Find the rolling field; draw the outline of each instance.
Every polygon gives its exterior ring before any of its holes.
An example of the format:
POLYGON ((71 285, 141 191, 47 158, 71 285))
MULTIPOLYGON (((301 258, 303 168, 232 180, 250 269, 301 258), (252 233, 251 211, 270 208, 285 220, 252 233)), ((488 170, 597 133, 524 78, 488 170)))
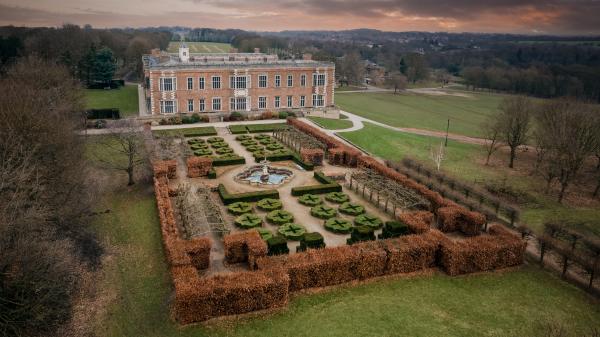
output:
MULTIPOLYGON (((227 53, 231 51, 232 47, 229 43, 205 42, 185 42, 188 46, 190 50, 190 53, 227 53)), ((168 52, 173 53, 177 53, 181 42, 171 41, 168 47, 168 52)))
POLYGON ((136 85, 126 85, 119 89, 108 90, 100 89, 86 89, 85 91, 86 109, 117 108, 119 109, 122 118, 131 116, 135 116, 139 113, 138 98, 138 90, 136 85))
MULTIPOLYGON (((515 163, 517 170, 511 170, 506 167, 507 154, 499 152, 495 156, 491 166, 484 166, 485 155, 482 148, 477 145, 449 141, 445 159, 442 164, 442 171, 458 178, 463 181, 480 185, 489 184, 504 185, 508 186, 518 194, 520 199, 519 204, 523 211, 522 221, 537 231, 541 231, 544 222, 552 220, 560 220, 571 222, 574 227, 600 235, 600 209, 591 205, 587 207, 572 207, 557 203, 555 195, 546 195, 543 190, 545 185, 541 178, 529 174, 532 163, 524 159, 523 153, 518 155, 515 163)), ((438 146, 443 139, 403 133, 383 128, 366 122, 365 127, 357 131, 343 133, 339 134, 374 155, 386 159, 398 161, 406 156, 418 159, 432 167, 433 163, 429 157, 430 147, 438 146)))
POLYGON ((341 109, 391 126, 423 129, 446 132, 447 119, 450 119, 450 133, 458 134, 476 137, 481 136, 480 125, 491 115, 497 113, 498 106, 504 96, 498 95, 474 93, 465 93, 466 97, 443 95, 429 95, 404 93, 400 94, 386 93, 346 93, 336 95, 336 103, 341 109))

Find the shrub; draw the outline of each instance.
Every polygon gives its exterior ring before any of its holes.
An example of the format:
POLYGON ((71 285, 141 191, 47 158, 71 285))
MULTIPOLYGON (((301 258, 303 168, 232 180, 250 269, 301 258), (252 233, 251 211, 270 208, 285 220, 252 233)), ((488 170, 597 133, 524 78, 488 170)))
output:
POLYGON ((240 165, 245 164, 245 158, 240 156, 235 155, 233 156, 226 156, 223 158, 218 158, 213 160, 213 164, 212 165, 216 167, 225 166, 236 165, 240 165))
POLYGON ((347 220, 335 218, 331 218, 331 219, 326 220, 324 225, 326 229, 332 232, 342 234, 346 234, 350 233, 353 227, 351 222, 347 220))
POLYGON ((258 227, 254 229, 259 233, 259 234, 262 240, 266 241, 267 240, 273 237, 273 233, 269 230, 265 228, 258 227))
POLYGON ((212 144, 213 143, 222 143, 226 141, 221 137, 211 137, 207 139, 207 142, 212 144))
POLYGON ((270 151, 274 151, 279 150, 284 148, 284 146, 278 143, 274 143, 266 145, 266 149, 270 151))
MULTIPOLYGON (((240 144, 248 149, 249 146, 257 145, 259 143, 256 140, 252 139, 247 139, 242 141, 241 140, 240 144)), ((250 149, 249 151, 251 151, 250 149)))
POLYGON ((298 224, 292 223, 288 223, 284 224, 278 228, 278 233, 284 237, 289 240, 293 240, 297 241, 301 239, 306 232, 306 229, 302 226, 298 224))
POLYGON ((284 111, 280 111, 278 114, 278 118, 281 119, 286 119, 288 116, 288 112, 284 111))
POLYGON ((235 202, 227 206, 228 211, 233 214, 238 215, 252 212, 252 205, 247 202, 243 202, 242 201, 238 202, 235 202))
POLYGON ((383 240, 379 242, 387 254, 387 258, 385 270, 386 274, 407 273, 413 272, 429 268, 434 267, 436 262, 436 254, 438 250, 440 238, 444 235, 434 229, 422 235, 409 235, 403 236, 393 239, 383 240))
POLYGON ((333 192, 326 194, 325 199, 332 202, 337 203, 343 203, 349 201, 349 197, 345 193, 339 192, 333 192))
POLYGON ((277 143, 275 142, 277 141, 268 136, 264 138, 261 138, 259 141, 260 144, 265 145, 269 145, 277 143))
POLYGON ((210 179, 216 179, 217 177, 217 175, 215 169, 211 167, 211 168, 208 173, 207 178, 210 179))
POLYGON ((257 207, 262 210, 266 211, 270 211, 280 209, 283 207, 282 202, 278 199, 265 198, 257 202, 257 207))
POLYGON ((234 222, 236 226, 237 226, 244 229, 249 229, 262 226, 262 219, 257 215, 249 213, 246 213, 236 218, 234 222))
POLYGON ((191 124, 195 122, 190 118, 192 117, 185 116, 184 115, 181 119, 182 124, 191 124))
POLYGON ((247 151, 251 152, 264 151, 264 146, 258 145, 248 145, 246 148, 247 151))
POLYGON ((205 150, 209 149, 209 146, 203 143, 195 143, 191 145, 190 144, 190 149, 195 150, 205 150))
POLYGON ((299 202, 304 205, 309 206, 315 206, 320 204, 323 202, 321 198, 317 195, 311 194, 305 194, 298 198, 299 202))
POLYGON ((348 202, 344 202, 341 206, 340 204, 339 210, 341 213, 353 216, 356 216, 361 214, 365 212, 365 210, 363 206, 356 204, 348 202))
POLYGON ((374 229, 380 229, 383 224, 382 220, 380 218, 373 216, 369 214, 362 214, 358 216, 354 219, 354 221, 355 225, 360 226, 366 226, 370 227, 374 229))
POLYGON ((268 255, 272 256, 275 255, 287 254, 289 253, 289 249, 287 245, 287 242, 285 238, 280 236, 275 236, 265 241, 267 242, 268 250, 268 255))
POLYGON ((204 157, 209 156, 213 154, 213 151, 209 149, 198 149, 193 151, 194 155, 200 157, 204 157))
POLYGON ((258 124, 246 125, 247 130, 251 133, 272 132, 276 130, 284 129, 287 128, 287 124, 277 123, 272 123, 270 124, 258 124))
POLYGON ((315 232, 310 233, 305 233, 300 240, 300 244, 297 248, 297 252, 302 252, 308 249, 318 249, 326 247, 322 234, 315 232))
MULTIPOLYGON (((244 135, 240 135, 235 138, 236 140, 241 142, 242 145, 244 145, 243 142, 248 140, 252 141, 252 136, 245 134, 244 135)), ((237 125, 233 125, 229 127, 231 128, 233 126, 239 126, 237 125)), ((244 129, 245 131, 245 127, 244 125, 244 129)))
POLYGON ((347 240, 347 244, 351 245, 352 244, 363 241, 370 241, 375 240, 375 238, 374 229, 368 226, 357 226, 352 229, 351 233, 351 237, 347 240))
POLYGON ((228 143, 224 142, 213 142, 209 144, 211 145, 210 146, 215 149, 223 148, 227 148, 229 147, 228 143))
POLYGON ((386 239, 393 238, 409 234, 409 229, 407 225, 401 222, 397 221, 388 221, 383 228, 382 233, 379 237, 381 239, 386 239))
POLYGON ((328 206, 324 205, 318 205, 311 208, 310 213, 313 216, 322 219, 329 219, 334 217, 337 215, 337 211, 334 209, 328 206))
POLYGON ((403 213, 399 216, 399 220, 407 225, 411 233, 418 234, 424 233, 430 230, 430 225, 433 220, 433 213, 426 211, 415 211, 413 212, 403 213))
POLYGON ((268 221, 272 223, 277 225, 281 225, 287 223, 293 222, 294 218, 292 214, 291 213, 284 210, 275 210, 270 212, 269 212, 266 217, 268 221))
POLYGON ((201 117, 200 116, 198 113, 193 113, 190 118, 191 118, 192 123, 199 123, 201 121, 201 117))
POLYGON ((228 192, 223 184, 219 184, 218 188, 218 192, 221 199, 226 206, 233 203, 242 201, 249 202, 255 202, 265 198, 272 198, 279 199, 279 194, 277 190, 269 190, 250 192, 234 194, 231 194, 228 192))
POLYGON ((232 134, 243 134, 247 133, 247 130, 245 125, 230 125, 228 128, 232 134))
POLYGON ((342 186, 336 182, 331 179, 327 177, 321 172, 314 172, 314 178, 324 184, 320 185, 313 185, 298 187, 294 187, 291 191, 293 196, 301 196, 305 194, 323 194, 333 192, 342 192, 342 186))
POLYGON ((451 207, 443 207, 438 210, 438 221, 439 227, 442 232, 446 232, 459 231, 466 235, 471 236, 478 235, 486 221, 485 216, 481 213, 469 211, 462 207, 458 206, 453 206, 451 207))
POLYGON ((205 142, 205 140, 201 138, 190 138, 192 139, 188 139, 187 142, 189 145, 198 144, 204 144, 205 142))

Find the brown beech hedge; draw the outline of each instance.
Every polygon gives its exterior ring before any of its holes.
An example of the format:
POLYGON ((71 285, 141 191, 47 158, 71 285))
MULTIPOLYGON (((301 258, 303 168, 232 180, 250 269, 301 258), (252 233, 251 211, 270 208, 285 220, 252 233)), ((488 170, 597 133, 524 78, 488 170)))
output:
POLYGON ((428 211, 414 211, 400 214, 399 220, 407 225, 411 233, 417 234, 421 234, 426 232, 430 230, 430 226, 433 220, 433 214, 428 211))
POLYGON ((251 269, 254 269, 256 259, 266 256, 268 251, 267 245, 256 230, 252 229, 246 231, 233 233, 224 237, 224 242, 225 258, 228 263, 237 263, 248 262, 251 269))
POLYGON ((458 206, 453 206, 451 207, 443 207, 438 210, 438 223, 439 227, 442 232, 448 232, 459 231, 468 236, 474 236, 479 234, 486 222, 486 218, 482 213, 469 211, 462 207, 458 206))
POLYGON ((506 229, 500 225, 492 225, 489 229, 489 235, 482 235, 458 241, 443 240, 441 246, 441 267, 451 276, 481 271, 486 271, 518 265, 522 264, 526 247, 526 243, 518 236, 511 233, 506 229))

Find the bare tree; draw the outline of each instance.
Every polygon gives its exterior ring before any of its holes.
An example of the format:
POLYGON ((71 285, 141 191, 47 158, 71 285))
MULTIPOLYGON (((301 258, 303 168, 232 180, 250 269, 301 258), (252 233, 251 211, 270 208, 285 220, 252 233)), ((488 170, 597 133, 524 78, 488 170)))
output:
POLYGON ((501 133, 501 129, 499 124, 493 121, 488 121, 482 125, 482 129, 484 133, 485 140, 483 145, 486 152, 486 160, 485 165, 489 165, 490 159, 494 152, 495 152, 500 148, 502 144, 500 141, 501 133))
POLYGON ((385 85, 388 87, 393 87, 394 89, 394 94, 396 94, 398 90, 403 90, 406 88, 407 84, 407 78, 402 73, 398 72, 394 72, 387 77, 385 81, 385 85))
POLYGON ((440 170, 442 162, 445 158, 445 149, 444 142, 441 142, 439 146, 434 148, 435 147, 430 147, 430 157, 435 164, 438 171, 440 170))
POLYGON ((135 174, 137 169, 147 163, 147 158, 142 135, 141 130, 133 121, 126 121, 122 124, 113 126, 108 134, 100 138, 98 143, 105 151, 97 151, 95 155, 96 159, 104 168, 124 171, 128 176, 128 185, 135 185, 135 174))
POLYGON ((525 97, 519 96, 504 99, 500 106, 500 112, 496 117, 496 122, 500 129, 503 139, 510 148, 510 156, 509 167, 513 168, 517 150, 519 146, 524 145, 527 139, 531 123, 531 115, 534 108, 531 100, 525 97))
POLYGON ((436 81, 440 83, 442 88, 450 82, 451 76, 446 70, 442 69, 435 72, 436 81))

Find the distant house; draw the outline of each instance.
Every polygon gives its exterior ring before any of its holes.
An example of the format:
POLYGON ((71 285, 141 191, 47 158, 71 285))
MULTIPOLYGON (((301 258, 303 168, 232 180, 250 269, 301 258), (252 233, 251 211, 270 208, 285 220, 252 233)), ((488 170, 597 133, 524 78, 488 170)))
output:
POLYGON ((257 50, 253 53, 190 54, 187 44, 181 43, 178 53, 169 53, 157 50, 143 57, 145 81, 144 86, 148 111, 153 115, 181 113, 229 113, 237 111, 320 110, 334 105, 334 92, 335 66, 332 62, 313 61, 310 54, 305 54, 301 60, 279 60, 277 55, 262 54, 257 50))

